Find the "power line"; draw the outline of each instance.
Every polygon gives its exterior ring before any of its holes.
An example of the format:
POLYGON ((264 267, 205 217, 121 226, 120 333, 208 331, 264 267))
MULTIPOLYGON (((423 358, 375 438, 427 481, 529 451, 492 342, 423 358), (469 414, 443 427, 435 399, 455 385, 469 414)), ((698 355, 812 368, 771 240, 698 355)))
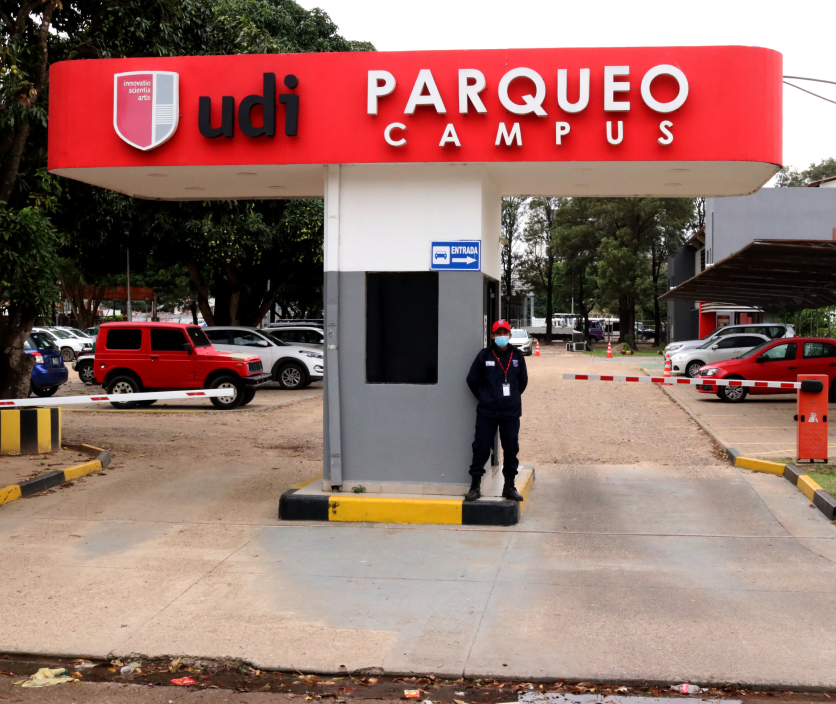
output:
MULTIPOLYGON (((823 100, 831 103, 836 104, 836 101, 830 99, 820 95, 784 80, 783 83, 787 85, 795 88, 803 92, 807 93, 823 100)), ((831 83, 833 82, 827 81, 820 81, 826 83, 831 83)), ((801 79, 804 80, 818 80, 816 79, 801 79)))
POLYGON ((820 79, 810 78, 806 77, 790 76, 783 76, 784 79, 804 80, 818 82, 826 83, 836 85, 836 82, 820 79))

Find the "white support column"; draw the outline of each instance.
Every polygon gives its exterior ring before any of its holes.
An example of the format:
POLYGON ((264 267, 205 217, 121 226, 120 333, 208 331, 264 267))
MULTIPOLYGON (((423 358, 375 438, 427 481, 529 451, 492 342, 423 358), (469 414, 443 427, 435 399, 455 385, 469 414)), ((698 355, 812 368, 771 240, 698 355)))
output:
POLYGON ((329 165, 327 169, 324 205, 324 259, 325 281, 325 383, 328 407, 328 456, 325 460, 323 484, 332 489, 341 486, 343 481, 339 357, 340 220, 340 187, 341 165, 329 165))

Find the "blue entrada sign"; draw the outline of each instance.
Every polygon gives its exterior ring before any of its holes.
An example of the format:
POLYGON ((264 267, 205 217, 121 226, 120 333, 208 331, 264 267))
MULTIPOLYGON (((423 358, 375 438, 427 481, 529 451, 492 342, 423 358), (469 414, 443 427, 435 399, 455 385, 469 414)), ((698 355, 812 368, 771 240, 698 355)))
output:
POLYGON ((431 250, 431 270, 472 270, 479 271, 481 267, 480 247, 481 241, 474 241, 433 242, 431 250))

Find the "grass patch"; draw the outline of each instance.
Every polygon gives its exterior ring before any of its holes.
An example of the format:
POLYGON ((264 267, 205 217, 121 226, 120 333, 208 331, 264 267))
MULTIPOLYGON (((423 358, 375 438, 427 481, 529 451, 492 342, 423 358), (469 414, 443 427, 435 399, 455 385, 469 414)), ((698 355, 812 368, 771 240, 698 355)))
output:
POLYGON ((832 495, 836 496, 836 469, 825 465, 815 465, 813 468, 818 471, 811 471, 807 472, 811 478, 817 482, 824 490, 832 495))

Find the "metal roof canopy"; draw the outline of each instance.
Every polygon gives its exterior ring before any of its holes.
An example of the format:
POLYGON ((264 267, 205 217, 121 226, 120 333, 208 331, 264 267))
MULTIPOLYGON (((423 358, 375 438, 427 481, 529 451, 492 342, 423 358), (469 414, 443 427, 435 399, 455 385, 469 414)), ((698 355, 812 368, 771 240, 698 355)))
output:
POLYGON ((758 307, 767 312, 797 311, 802 309, 836 305, 836 241, 818 240, 755 240, 742 249, 661 296, 661 300, 701 300, 758 307))

